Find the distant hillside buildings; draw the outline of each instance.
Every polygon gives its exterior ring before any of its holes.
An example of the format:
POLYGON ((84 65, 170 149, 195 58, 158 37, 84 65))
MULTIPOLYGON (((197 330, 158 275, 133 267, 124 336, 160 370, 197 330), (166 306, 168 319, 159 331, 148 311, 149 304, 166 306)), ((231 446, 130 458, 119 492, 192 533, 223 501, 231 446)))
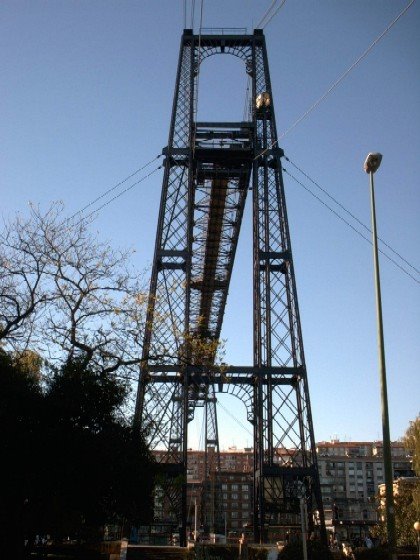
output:
MULTIPOLYGON (((377 521, 377 503, 374 498, 378 493, 378 487, 384 482, 382 442, 342 442, 334 440, 329 442, 321 442, 317 444, 318 463, 327 530, 340 539, 353 539, 364 538, 377 521)), ((187 475, 188 493, 188 516, 190 527, 194 527, 195 507, 199 524, 203 524, 202 530, 209 530, 214 524, 214 520, 219 520, 216 532, 238 533, 252 524, 253 501, 252 490, 253 448, 238 449, 234 447, 220 453, 220 469, 210 468, 210 473, 204 486, 205 500, 201 500, 205 468, 205 451, 190 450, 187 475), (201 503, 205 504, 205 511, 200 511, 201 503)), ((401 443, 395 441, 392 445, 392 458, 394 479, 414 476, 411 467, 411 460, 401 443)), ((298 524, 298 519, 292 515, 287 519, 283 519, 281 524, 292 527, 298 524)), ((215 465, 214 449, 208 448, 208 465, 215 465)), ((289 454, 288 450, 281 450, 278 457, 289 454)), ((280 528, 278 534, 271 537, 275 538, 283 538, 280 528)), ((156 456, 163 455, 163 451, 154 451, 156 456)))

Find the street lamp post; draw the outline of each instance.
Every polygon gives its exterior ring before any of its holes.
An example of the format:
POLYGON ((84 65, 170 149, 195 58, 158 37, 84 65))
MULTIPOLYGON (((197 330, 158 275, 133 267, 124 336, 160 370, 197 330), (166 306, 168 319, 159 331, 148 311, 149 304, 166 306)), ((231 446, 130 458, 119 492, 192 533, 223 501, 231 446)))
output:
POLYGON ((301 527, 302 536, 303 560, 308 560, 307 543, 307 508, 306 501, 305 497, 301 497, 300 500, 301 527))
POLYGON ((374 271, 376 298, 377 324, 377 331, 379 360, 382 418, 383 440, 383 458, 384 462, 386 509, 387 536, 391 559, 396 560, 396 543, 395 518, 393 492, 393 484, 391 450, 388 407, 387 387, 385 357, 383 327, 381 293, 379 267, 377 235, 376 220, 374 185, 374 181, 373 176, 379 167, 382 159, 382 155, 378 153, 369 153, 364 164, 364 170, 369 174, 370 180, 371 211, 372 219, 372 235, 374 266, 374 271))
POLYGON ((418 554, 419 560, 420 560, 420 522, 418 521, 417 520, 414 524, 414 530, 416 531, 417 537, 417 542, 418 554))

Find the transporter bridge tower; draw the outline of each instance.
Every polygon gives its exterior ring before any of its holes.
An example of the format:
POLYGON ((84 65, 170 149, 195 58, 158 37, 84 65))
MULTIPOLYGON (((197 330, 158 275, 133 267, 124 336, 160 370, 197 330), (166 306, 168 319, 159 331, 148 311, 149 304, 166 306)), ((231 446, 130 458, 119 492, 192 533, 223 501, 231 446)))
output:
MULTIPOLYGON (((288 525, 291 516, 299 516, 301 509, 306 512, 309 530, 318 524, 322 540, 326 539, 313 427, 281 165, 282 149, 278 146, 276 125, 265 39, 261 29, 250 35, 234 32, 192 34, 187 28, 182 34, 168 146, 164 150, 165 164, 136 407, 136 421, 146 432, 152 448, 160 449, 160 495, 165 504, 163 508, 180 528, 181 546, 186 544, 187 504, 188 427, 198 407, 204 407, 206 423, 206 480, 202 492, 207 501, 209 489, 218 489, 217 475, 212 481, 210 471, 220 469, 216 459, 210 469, 208 450, 213 447, 212 457, 218 456, 217 394, 223 392, 235 395, 243 402, 253 433, 254 464, 253 485, 253 521, 255 542, 264 542, 271 526, 288 525), (253 253, 253 363, 220 367, 215 362, 246 199, 252 205, 253 253), (207 58, 217 54, 232 55, 241 59, 252 84, 249 117, 245 122, 198 122, 196 113, 199 69, 207 58)), ((212 510, 216 516, 221 503, 213 503, 212 510)))

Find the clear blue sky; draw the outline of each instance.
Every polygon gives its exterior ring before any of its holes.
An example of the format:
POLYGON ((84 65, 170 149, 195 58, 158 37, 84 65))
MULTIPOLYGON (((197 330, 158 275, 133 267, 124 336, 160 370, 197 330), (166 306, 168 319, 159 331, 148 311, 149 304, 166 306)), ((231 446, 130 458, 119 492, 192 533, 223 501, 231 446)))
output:
MULTIPOLYGON (((3 0, 0 6, 1 108, 1 198, 3 216, 26 211, 28 200, 46 206, 53 200, 63 199, 70 215, 159 153, 167 141, 180 37, 183 26, 182 0, 138 1, 3 0)), ((364 222, 370 224, 368 180, 361 167, 368 151, 381 151, 385 156, 376 178, 379 235, 419 269, 420 261, 418 155, 420 151, 420 53, 419 48, 420 4, 416 1, 407 13, 325 101, 280 142, 288 156, 364 222)), ((286 191, 313 412, 316 440, 327 440, 333 435, 354 441, 382 438, 371 247, 286 175, 286 191)), ((409 0, 333 1, 288 1, 265 29, 279 135, 288 128, 332 85, 407 4, 409 0)), ((384 320, 392 439, 400 437, 420 409, 419 303, 420 285, 381 257, 384 320)), ((99 236, 110 239, 114 245, 135 247, 135 264, 141 269, 151 265, 162 177, 161 171, 101 211, 95 223, 99 236)), ((244 224, 223 332, 227 342, 227 359, 230 364, 250 364, 252 359, 250 224, 244 224)), ((214 57, 204 62, 200 79, 200 118, 241 120, 245 94, 245 78, 241 61, 228 57, 214 57)), ((250 32, 270 3, 247 0, 204 0, 203 27, 246 27, 250 32)), ((251 437, 222 410, 219 415, 222 446, 251 444, 251 437)), ((239 403, 225 398, 220 402, 245 423, 245 413, 239 403)), ((197 425, 191 428, 192 437, 200 431, 197 425)))

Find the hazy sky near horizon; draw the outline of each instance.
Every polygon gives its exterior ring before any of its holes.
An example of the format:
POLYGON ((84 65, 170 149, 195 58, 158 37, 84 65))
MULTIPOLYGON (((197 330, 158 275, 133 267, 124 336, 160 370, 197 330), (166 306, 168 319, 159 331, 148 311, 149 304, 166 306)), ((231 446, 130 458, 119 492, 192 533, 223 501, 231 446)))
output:
MULTIPOLYGON (((161 152, 167 142, 180 40, 183 24, 183 0, 77 0, 3 0, 0 6, 1 110, 2 131, 0 135, 2 215, 6 218, 27 210, 29 200, 45 208, 54 200, 63 200, 70 216, 161 152)), ((364 223, 370 225, 368 178, 362 165, 368 151, 380 151, 385 157, 375 178, 379 235, 412 265, 420 270, 420 206, 418 160, 420 149, 420 4, 415 1, 409 10, 327 98, 279 142, 288 157, 364 223)), ((316 440, 370 440, 382 437, 371 246, 286 174, 286 194, 316 440)), ((287 1, 265 29, 279 137, 347 70, 409 2, 405 0, 287 1)), ((393 440, 401 436, 420 410, 420 374, 420 274, 385 247, 384 251, 416 279, 412 278, 381 255, 381 273, 391 432, 393 440)), ((141 272, 151 266, 163 173, 159 171, 100 211, 94 225, 100 238, 110 239, 115 246, 136 248, 134 263, 141 272)), ((226 341, 226 362, 236 365, 252 364, 252 277, 250 209, 248 205, 244 220, 222 334, 226 341)), ((200 74, 199 120, 242 120, 247 78, 241 60, 225 56, 206 59, 200 74)), ((271 3, 248 0, 204 0, 203 27, 238 27, 251 31, 271 3)), ((241 447, 252 444, 252 430, 240 401, 221 395, 219 412, 220 445, 241 447)), ((283 166, 365 235, 370 234, 286 161, 283 166)), ((190 446, 197 447, 201 434, 201 419, 191 425, 190 446)), ((196 1, 194 30, 198 33, 200 2, 196 1)), ((191 4, 189 0, 187 28, 191 26, 191 4)))

